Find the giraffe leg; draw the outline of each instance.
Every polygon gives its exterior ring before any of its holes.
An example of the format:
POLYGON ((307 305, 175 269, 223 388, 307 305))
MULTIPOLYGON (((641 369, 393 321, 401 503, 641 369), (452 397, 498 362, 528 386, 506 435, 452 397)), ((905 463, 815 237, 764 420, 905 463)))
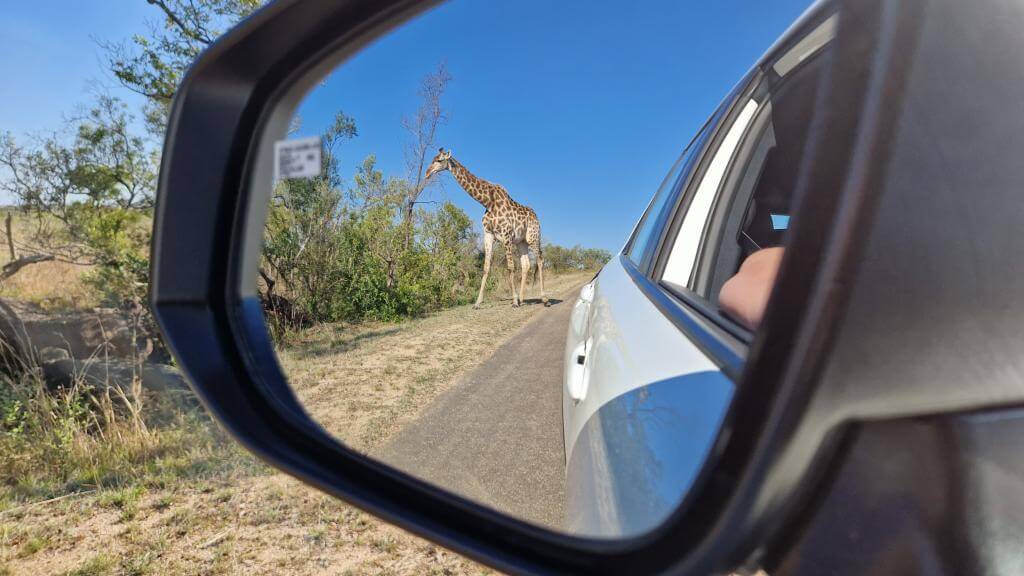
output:
POLYGON ((541 298, 544 306, 547 307, 551 305, 546 295, 544 285, 544 278, 543 273, 544 265, 541 245, 539 239, 532 243, 531 248, 534 252, 536 257, 536 263, 537 267, 535 275, 535 281, 539 279, 541 298))
POLYGON ((521 277, 520 288, 520 298, 525 302, 525 295, 526 281, 530 267, 530 263, 528 247, 526 243, 521 243, 517 245, 520 256, 521 277))
POLYGON ((519 296, 516 292, 514 280, 514 257, 512 253, 514 246, 511 242, 503 242, 505 250, 507 269, 507 276, 512 294, 513 302, 513 307, 518 307, 520 304, 519 296))
POLYGON ((493 234, 485 231, 484 238, 484 262, 482 279, 477 299, 473 307, 478 310, 482 302, 490 268, 491 262, 494 238, 493 234))
POLYGON ((539 278, 540 284, 541 299, 545 307, 551 306, 546 294, 544 286, 543 270, 544 266, 542 249, 540 223, 535 218, 530 224, 527 233, 527 240, 529 247, 536 255, 537 268, 534 282, 539 278))

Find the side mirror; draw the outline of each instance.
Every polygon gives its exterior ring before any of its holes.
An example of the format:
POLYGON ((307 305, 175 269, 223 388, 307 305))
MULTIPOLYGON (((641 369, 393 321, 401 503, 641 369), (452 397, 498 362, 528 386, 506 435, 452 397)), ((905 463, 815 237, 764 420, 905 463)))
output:
MULTIPOLYGON (((787 250, 763 324, 742 354, 725 349, 715 336, 732 328, 700 323, 696 314, 673 317, 691 338, 712 357, 735 357, 745 361, 721 367, 736 383, 734 397, 689 491, 663 513, 664 522, 641 534, 606 540, 565 534, 523 522, 407 474, 344 445, 313 420, 289 384, 270 339, 256 285, 263 232, 278 166, 274 145, 285 138, 300 99, 337 64, 437 2, 412 0, 275 1, 232 30, 200 57, 182 83, 174 101, 161 168, 152 257, 152 303, 166 340, 208 409, 246 447, 277 468, 402 527, 498 569, 516 573, 703 574, 774 565, 785 559, 863 423, 1024 403, 1024 389, 1006 373, 1024 373, 1020 355, 998 354, 990 370, 971 371, 972 362, 945 363, 945 380, 936 384, 929 374, 905 369, 900 382, 867 379, 873 372, 850 361, 877 332, 880 295, 864 287, 887 277, 906 299, 918 298, 915 318, 942 314, 953 323, 957 312, 927 300, 909 275, 920 274, 935 246, 917 244, 917 260, 899 247, 909 234, 921 231, 922 223, 875 218, 882 194, 914 196, 914 189, 891 179, 890 151, 899 144, 901 114, 913 95, 928 94, 931 77, 914 76, 915 66, 935 66, 922 55, 942 42, 936 22, 955 21, 964 10, 947 1, 840 1, 815 4, 755 69, 757 77, 773 75, 773 57, 799 48, 809 32, 838 13, 828 71, 819 89, 805 157, 799 168, 791 226, 786 220, 787 250), (989 385, 968 389, 960 384, 981 379, 989 385)), ((888 338, 886 350, 869 349, 891 360, 920 352, 917 363, 957 353, 957 338, 925 350, 916 346, 928 339, 925 325, 909 322, 902 339, 888 338)), ((566 367, 570 380, 578 374, 581 384, 569 394, 584 398, 589 339, 569 347, 584 363, 566 367)), ((678 306, 678 302, 650 292, 648 306, 678 306)), ((592 283, 580 293, 580 303, 597 303, 592 283)), ((946 262, 961 271, 973 265, 968 255, 946 262)), ((654 290, 658 282, 634 278, 640 290, 654 290)), ((946 289, 967 295, 970 288, 953 281, 946 289)), ((907 162, 903 170, 929 171, 907 162)), ((1022 312, 1020 298, 1006 306, 1022 312)), ((582 335, 582 318, 572 327, 582 335)))

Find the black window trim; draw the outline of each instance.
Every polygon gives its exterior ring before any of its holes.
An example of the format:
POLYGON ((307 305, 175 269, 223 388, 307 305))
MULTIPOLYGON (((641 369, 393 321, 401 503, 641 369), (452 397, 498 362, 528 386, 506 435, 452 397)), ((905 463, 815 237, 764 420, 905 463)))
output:
POLYGON ((701 148, 682 169, 668 192, 669 196, 659 214, 650 213, 658 194, 651 201, 619 255, 620 262, 638 288, 656 307, 659 311, 683 333, 732 380, 738 382, 753 334, 713 309, 695 295, 655 279, 655 272, 662 266, 666 229, 674 223, 681 204, 687 204, 695 176, 704 174, 710 160, 707 153, 716 149, 724 136, 723 129, 739 112, 738 102, 744 102, 753 96, 758 87, 763 85, 765 74, 756 66, 739 81, 684 149, 682 156, 693 146, 699 144, 701 148), (635 262, 630 258, 629 253, 638 231, 648 217, 655 217, 654 238, 645 249, 640 263, 635 262))
MULTIPOLYGON (((711 159, 724 137, 724 128, 729 127, 741 109, 740 103, 766 96, 785 80, 776 73, 773 68, 776 58, 755 67, 741 79, 701 129, 712 129, 689 169, 685 169, 679 176, 663 209, 658 216, 656 231, 659 239, 646 248, 642 264, 638 267, 628 257, 628 244, 622 256, 623 265, 643 293, 715 363, 731 378, 738 381, 744 360, 754 337, 753 333, 710 305, 708 301, 687 288, 661 279, 669 253, 682 219, 695 190, 693 183, 704 174, 711 159), (684 321, 684 316, 692 321, 684 321)), ((836 7, 829 7, 806 25, 815 28, 837 13, 836 7)), ((784 44, 775 46, 769 52, 784 53, 795 45, 801 37, 796 35, 784 44)), ((790 71, 787 77, 807 65, 811 58, 807 58, 790 71)), ((720 185, 726 184, 728 174, 720 185)), ((728 169, 732 170, 733 158, 728 169)))
MULTIPOLYGON (((745 76, 744 81, 729 102, 728 111, 716 125, 714 134, 701 153, 698 163, 688 176, 684 185, 676 188, 670 209, 666 210, 665 219, 660 229, 660 236, 656 245, 656 252, 645 272, 652 278, 660 279, 666 264, 684 215, 688 209, 696 189, 696 185, 703 177, 714 155, 719 148, 726 132, 742 109, 741 103, 745 104, 749 100, 761 96, 765 86, 765 75, 757 70, 745 76)), ((728 170, 732 167, 734 158, 730 158, 728 170)), ((724 177, 720 186, 725 184, 726 178, 724 177)))
POLYGON ((683 299, 647 277, 624 253, 619 255, 620 263, 638 288, 666 318, 682 332, 733 381, 738 381, 742 372, 747 353, 747 343, 726 330, 706 316, 691 299, 683 299))
POLYGON ((628 256, 640 228, 649 216, 657 217, 653 231, 657 240, 648 243, 639 262, 633 263, 642 271, 649 273, 656 260, 658 249, 663 241, 663 231, 667 222, 671 222, 669 215, 675 210, 668 208, 677 204, 679 196, 689 185, 691 175, 701 168, 705 160, 704 156, 711 145, 722 137, 719 133, 724 120, 734 114, 734 105, 752 81, 752 77, 759 74, 759 69, 755 68, 743 76, 730 91, 689 142, 680 155, 680 161, 689 151, 692 146, 701 146, 681 169, 673 182, 669 182, 676 164, 665 178, 635 227, 621 253, 632 261, 628 256), (656 215, 651 213, 658 195, 667 184, 671 187, 664 191, 669 195, 662 210, 656 215))
POLYGON ((730 219, 735 218, 740 229, 750 207, 754 190, 765 169, 768 150, 763 148, 765 134, 772 134, 770 147, 774 147, 774 133, 771 122, 772 103, 769 97, 761 103, 747 131, 737 149, 735 158, 723 180, 723 192, 718 195, 705 228, 705 237, 712 236, 713 240, 709 246, 705 238, 698 253, 693 276, 693 293, 714 308, 717 303, 716 293, 707 291, 714 286, 723 254, 723 243, 728 237, 730 219), (735 213, 739 208, 738 199, 743 206, 742 212, 735 213), (759 165, 751 164, 758 158, 762 159, 759 165), (749 188, 743 187, 749 181, 749 188), (758 165, 756 171, 750 169, 758 165))
MULTIPOLYGON (((754 333, 720 311, 706 299, 688 288, 661 278, 677 234, 696 189, 696 184, 705 173, 727 130, 746 103, 752 99, 759 101, 759 109, 783 80, 772 71, 758 68, 749 73, 737 86, 726 102, 727 112, 718 119, 693 168, 686 174, 681 175, 659 219, 659 238, 653 249, 653 253, 645 257, 644 275, 651 284, 691 311, 702 316, 706 325, 715 326, 714 333, 727 339, 726 347, 739 346, 742 351, 740 356, 745 357, 747 349, 753 341, 754 333)), ((727 172, 719 186, 727 185, 738 156, 751 136, 748 130, 743 136, 727 167, 727 172)), ((723 369, 736 360, 728 355, 715 357, 716 347, 701 348, 723 369)), ((696 342, 709 337, 708 333, 696 333, 677 323, 696 342)), ((803 67, 807 62, 802 62, 795 70, 803 67)), ((702 238, 700 252, 704 250, 702 238)))

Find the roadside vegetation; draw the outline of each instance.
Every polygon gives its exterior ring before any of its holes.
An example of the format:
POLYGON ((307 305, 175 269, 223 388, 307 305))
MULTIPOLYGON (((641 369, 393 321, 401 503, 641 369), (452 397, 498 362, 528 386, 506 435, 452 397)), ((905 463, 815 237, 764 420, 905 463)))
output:
MULTIPOLYGON (((151 574, 318 573, 457 574, 482 572, 481 568, 276 473, 236 446, 198 404, 160 339, 146 301, 149 288, 149 248, 159 151, 171 99, 188 63, 222 31, 259 6, 256 0, 147 0, 156 17, 149 31, 125 42, 101 42, 109 72, 128 90, 145 95, 145 104, 136 111, 111 94, 98 94, 53 132, 13 134, 0 130, 0 192, 14 204, 0 211, 0 574, 151 574)), ((442 63, 419 86, 420 106, 405 117, 407 166, 402 174, 383 174, 372 155, 349 167, 338 161, 346 142, 358 136, 357 120, 340 111, 325 133, 322 176, 277 183, 267 224, 259 284, 268 324, 295 387, 314 413, 358 449, 370 452, 461 374, 475 366, 543 307, 529 306, 510 315, 502 277, 493 274, 486 307, 471 311, 482 268, 480 241, 469 216, 452 203, 423 202, 425 163, 447 115, 441 100, 451 78, 442 63)), ((602 250, 547 245, 545 253, 551 296, 565 299, 610 256, 602 250)))

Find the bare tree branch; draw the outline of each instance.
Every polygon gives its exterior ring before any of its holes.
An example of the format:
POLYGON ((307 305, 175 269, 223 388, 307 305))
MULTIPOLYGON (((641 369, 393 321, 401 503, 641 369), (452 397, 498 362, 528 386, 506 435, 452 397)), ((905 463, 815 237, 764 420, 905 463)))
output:
MULTIPOLYGON (((160 8, 168 19, 176 26, 183 35, 191 39, 205 44, 209 44, 213 42, 213 38, 211 38, 201 26, 197 24, 193 15, 193 26, 188 26, 181 18, 167 3, 162 0, 145 0, 150 4, 160 8)), ((193 14, 196 12, 193 5, 193 14)))
POLYGON ((26 266, 42 262, 51 261, 55 259, 53 255, 43 255, 32 255, 23 257, 8 263, 0 270, 0 282, 7 280, 19 271, 26 266))
POLYGON ((421 101, 420 106, 412 117, 403 118, 402 124, 411 137, 406 147, 406 160, 408 179, 412 184, 404 203, 403 226, 405 230, 405 246, 407 250, 412 240, 412 221, 414 205, 429 183, 424 177, 425 166, 435 148, 438 128, 448 121, 448 115, 442 104, 442 97, 452 77, 448 71, 445 62, 441 62, 435 71, 422 78, 419 94, 421 101))

